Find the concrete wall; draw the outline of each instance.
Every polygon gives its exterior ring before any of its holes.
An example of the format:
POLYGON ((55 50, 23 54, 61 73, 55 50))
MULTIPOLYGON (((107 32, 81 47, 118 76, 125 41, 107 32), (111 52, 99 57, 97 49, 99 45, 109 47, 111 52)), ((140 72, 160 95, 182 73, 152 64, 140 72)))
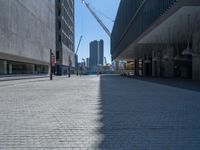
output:
POLYGON ((39 64, 49 64, 49 49, 53 49, 55 52, 55 0, 0 0, 0 59, 5 59, 26 62, 34 63, 39 64))
POLYGON ((69 57, 71 60, 71 64, 72 62, 71 67, 75 67, 75 55, 73 51, 72 51, 67 47, 63 44, 62 45, 63 54, 62 57, 62 61, 63 63, 62 64, 66 66, 69 66, 69 57))

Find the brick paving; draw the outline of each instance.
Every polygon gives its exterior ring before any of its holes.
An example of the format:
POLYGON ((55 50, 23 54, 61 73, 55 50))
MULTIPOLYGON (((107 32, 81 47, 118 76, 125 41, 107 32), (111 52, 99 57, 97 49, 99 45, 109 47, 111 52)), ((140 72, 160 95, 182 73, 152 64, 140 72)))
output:
POLYGON ((108 75, 99 77, 93 76, 87 76, 67 78, 57 78, 52 81, 45 79, 40 79, 17 81, 12 81, 0 82, 0 149, 11 150, 24 150, 29 149, 40 150, 63 150, 67 149, 78 150, 94 149, 117 150, 189 150, 200 150, 200 92, 186 89, 169 86, 117 76, 108 75))

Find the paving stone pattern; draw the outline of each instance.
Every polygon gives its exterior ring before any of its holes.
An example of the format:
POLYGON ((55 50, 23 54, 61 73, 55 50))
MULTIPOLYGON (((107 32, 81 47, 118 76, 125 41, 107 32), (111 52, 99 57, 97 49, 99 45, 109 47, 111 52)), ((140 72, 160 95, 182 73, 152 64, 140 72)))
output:
POLYGON ((47 79, 40 79, 0 82, 0 149, 4 150, 24 150, 28 149, 35 150, 87 150, 91 150, 95 149, 100 150, 170 150, 200 150, 200 92, 169 86, 112 75, 98 77, 96 76, 87 76, 67 78, 63 77, 50 81, 47 79))

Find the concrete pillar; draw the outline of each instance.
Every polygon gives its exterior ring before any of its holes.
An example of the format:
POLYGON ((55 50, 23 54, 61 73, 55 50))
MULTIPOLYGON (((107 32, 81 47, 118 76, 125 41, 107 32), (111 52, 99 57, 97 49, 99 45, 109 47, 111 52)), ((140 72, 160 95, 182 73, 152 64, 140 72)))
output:
POLYGON ((197 57, 193 57, 192 68, 192 76, 193 80, 200 80, 200 56, 195 56, 197 57))
POLYGON ((9 64, 8 67, 8 72, 9 70, 8 74, 12 74, 12 64, 9 64))
POLYGON ((141 76, 144 76, 144 61, 145 60, 141 59, 141 66, 142 64, 141 72, 141 76))
POLYGON ((168 78, 174 77, 174 62, 171 60, 167 60, 166 62, 165 60, 164 67, 164 77, 170 77, 168 78))
POLYGON ((137 59, 133 60, 135 61, 135 75, 138 76, 139 76, 139 60, 137 59))
POLYGON ((152 77, 156 77, 156 61, 152 61, 152 77))
POLYGON ((152 76, 154 77, 158 77, 162 76, 160 75, 161 73, 161 71, 160 67, 161 69, 160 65, 160 61, 153 61, 152 64, 152 76))
POLYGON ((193 49, 194 53, 198 56, 194 56, 192 59, 192 76, 193 80, 200 80, 200 31, 198 32, 196 32, 193 37, 193 44, 192 42, 193 46, 192 45, 193 49))
POLYGON ((147 63, 144 62, 143 72, 144 76, 147 76, 147 63))
POLYGON ((0 60, 0 74, 5 75, 7 74, 7 61, 3 60, 0 60))
POLYGON ((144 61, 144 69, 143 67, 144 72, 144 76, 152 76, 152 63, 150 59, 149 57, 149 59, 144 61))
POLYGON ((33 63, 32 68, 32 74, 35 74, 35 65, 33 63))
POLYGON ((7 74, 7 61, 4 61, 4 74, 7 74))

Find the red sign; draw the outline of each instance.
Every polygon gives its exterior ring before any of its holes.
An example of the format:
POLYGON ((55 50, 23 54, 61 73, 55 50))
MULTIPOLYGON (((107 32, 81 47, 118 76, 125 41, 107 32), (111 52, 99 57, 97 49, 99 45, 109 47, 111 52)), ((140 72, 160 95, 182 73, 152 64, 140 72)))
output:
POLYGON ((52 59, 52 65, 54 65, 55 67, 56 62, 56 58, 53 54, 52 59))

